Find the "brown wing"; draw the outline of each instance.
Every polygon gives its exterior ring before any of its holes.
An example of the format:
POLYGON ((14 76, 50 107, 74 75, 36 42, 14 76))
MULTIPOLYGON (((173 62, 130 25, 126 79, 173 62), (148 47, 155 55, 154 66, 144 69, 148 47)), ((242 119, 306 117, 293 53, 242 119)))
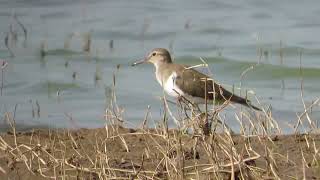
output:
POLYGON ((183 70, 179 71, 175 80, 176 81, 176 85, 181 89, 182 89, 188 94, 192 96, 203 98, 205 98, 205 93, 207 93, 207 98, 211 100, 214 99, 214 93, 212 92, 215 92, 215 98, 218 100, 229 99, 232 95, 231 93, 226 90, 222 87, 212 81, 211 78, 193 69, 186 69, 184 68, 183 70), (207 78, 207 85, 205 82, 205 78, 207 78), (225 96, 225 98, 222 97, 225 96), (206 86, 206 91, 205 89, 206 86), (213 89, 214 86, 214 91, 213 89))
POLYGON ((178 74, 175 80, 176 84, 179 88, 184 90, 184 92, 192 96, 203 98, 205 98, 205 94, 207 94, 208 101, 209 100, 214 100, 218 102, 223 102, 227 100, 229 100, 232 102, 238 103, 246 106, 251 107, 257 110, 261 110, 260 109, 256 107, 251 105, 250 101, 244 98, 238 96, 230 92, 224 88, 220 85, 216 83, 209 77, 193 69, 186 69, 185 67, 181 66, 178 74), (205 78, 207 78, 206 84, 205 82, 205 78))

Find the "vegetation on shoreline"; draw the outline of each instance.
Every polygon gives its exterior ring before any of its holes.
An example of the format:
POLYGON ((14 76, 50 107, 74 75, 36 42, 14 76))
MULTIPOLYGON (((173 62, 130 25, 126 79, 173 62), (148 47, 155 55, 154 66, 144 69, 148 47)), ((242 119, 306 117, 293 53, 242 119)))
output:
POLYGON ((10 131, 0 136, 0 166, 2 177, 17 179, 41 179, 45 178, 56 179, 192 179, 314 179, 319 178, 319 158, 320 136, 313 134, 281 135, 232 135, 228 133, 224 133, 205 135, 197 134, 189 135, 177 130, 151 129, 127 129, 115 124, 98 129, 60 130, 39 129, 23 132, 16 132, 14 128, 10 131))
MULTIPOLYGON (((122 117, 123 110, 117 105, 115 89, 116 79, 114 74, 113 90, 106 111, 105 117, 107 125, 103 128, 95 129, 63 130, 39 129, 23 132, 16 132, 14 113, 5 113, 5 121, 11 125, 11 130, 0 136, 0 173, 8 178, 21 179, 41 179, 45 178, 54 179, 316 179, 320 177, 319 153, 320 141, 320 136, 309 132, 302 133, 298 131, 291 135, 284 135, 269 111, 255 114, 242 110, 239 115, 235 113, 241 128, 239 134, 234 134, 230 128, 224 123, 225 119, 218 114, 229 102, 219 106, 215 106, 213 110, 207 109, 203 112, 196 106, 182 97, 176 104, 179 109, 179 115, 175 116, 171 111, 165 96, 162 100, 165 108, 162 121, 154 128, 146 128, 148 117, 148 111, 140 126, 135 129, 124 128, 123 124, 127 121, 122 117), (177 124, 177 129, 168 129, 168 119, 174 119, 177 124)), ((303 122, 303 117, 307 116, 310 107, 306 107, 305 113, 301 114, 295 127, 308 125, 310 129, 317 130, 312 121, 303 122)))
MULTIPOLYGON (((320 179, 320 135, 313 133, 318 131, 318 122, 310 118, 312 107, 320 105, 320 98, 315 99, 309 106, 304 100, 303 80, 301 60, 302 52, 299 52, 300 60, 299 76, 301 81, 301 98, 304 109, 297 116, 296 122, 292 127, 292 135, 285 135, 272 115, 271 107, 263 108, 262 112, 253 112, 242 109, 234 114, 240 128, 235 134, 225 122, 228 120, 219 113, 227 106, 231 106, 229 100, 219 106, 213 106, 212 110, 206 105, 204 111, 183 97, 176 102, 171 102, 164 96, 160 99, 163 104, 163 118, 152 128, 146 127, 149 120, 149 107, 140 126, 133 129, 126 128, 124 124, 128 124, 129 119, 124 119, 122 115, 124 109, 118 106, 116 95, 116 74, 113 75, 112 92, 106 91, 106 107, 105 116, 106 124, 104 128, 96 129, 79 129, 75 130, 65 129, 35 129, 23 132, 16 131, 15 112, 5 112, 3 121, 10 125, 10 129, 5 133, 0 134, 0 176, 7 179, 233 179, 320 179), (177 129, 169 129, 168 120, 172 120, 177 124, 177 129), (170 104, 174 104, 178 111, 177 115, 172 112, 170 104)), ((42 58, 60 53, 69 54, 78 53, 69 50, 71 41, 76 35, 83 38, 82 52, 89 57, 99 50, 92 48, 92 32, 83 33, 72 33, 66 37, 63 49, 53 50, 48 50, 47 39, 41 42, 40 54, 42 58)), ((268 52, 257 45, 258 62, 248 67, 241 74, 240 87, 245 79, 247 73, 255 69, 262 61, 264 56, 268 58, 268 52)), ((8 65, 7 61, 1 59, 1 97, 4 89, 5 70, 8 65)), ((10 48, 10 40, 14 40, 12 32, 7 33, 4 41, 11 57, 16 56, 10 48)), ((40 117, 41 112, 39 103, 36 99, 32 106, 32 116, 40 117)), ((145 18, 141 34, 142 42, 152 20, 145 18)), ((97 82, 103 78, 97 65, 93 80, 97 82)), ((281 40, 280 43, 280 64, 283 65, 284 54, 281 40)), ((200 58, 203 63, 189 68, 202 67, 208 67, 206 61, 200 58)), ((114 50, 114 40, 109 40, 109 52, 114 50)), ((77 78, 78 74, 75 70, 71 75, 74 82, 77 78)), ((185 30, 190 28, 190 19, 185 23, 185 30)), ((27 30, 23 28, 25 37, 23 41, 27 41, 27 30)), ((60 90, 55 89, 57 97, 59 102, 60 90)), ((48 81, 48 96, 52 82, 48 81)), ((257 104, 261 105, 258 98, 254 96, 257 104)), ((255 94, 247 91, 245 96, 255 94)), ((169 44, 172 51, 173 39, 169 44)), ((285 88, 284 79, 281 87, 285 88)), ((72 121, 72 116, 65 115, 72 121)), ((70 65, 66 60, 65 67, 70 65)), ((17 18, 16 23, 20 24, 17 18)))

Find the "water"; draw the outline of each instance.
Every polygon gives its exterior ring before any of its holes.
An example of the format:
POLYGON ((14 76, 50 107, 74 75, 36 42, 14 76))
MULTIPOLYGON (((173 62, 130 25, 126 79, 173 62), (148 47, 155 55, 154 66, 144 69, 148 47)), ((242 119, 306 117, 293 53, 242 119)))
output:
MULTIPOLYGON (((151 119, 157 122, 161 116, 161 103, 158 99, 162 92, 155 79, 153 67, 149 64, 131 68, 130 63, 141 58, 151 49, 157 47, 172 48, 176 62, 192 65, 201 63, 199 57, 205 58, 216 79, 230 89, 232 85, 239 87, 241 80, 241 72, 260 61, 261 63, 243 77, 242 84, 243 89, 242 94, 247 90, 253 90, 264 107, 271 105, 275 118, 286 129, 297 120, 296 114, 303 111, 301 94, 300 52, 302 52, 301 61, 302 66, 304 99, 307 105, 319 97, 320 85, 319 81, 320 73, 320 39, 316 37, 320 29, 320 22, 318 18, 320 11, 320 2, 315 0, 306 2, 285 0, 279 1, 243 1, 204 0, 199 2, 191 1, 152 1, 148 0, 134 1, 101 0, 89 1, 57 0, 43 1, 33 0, 23 1, 13 0, 7 1, 1 0, 0 5, 0 37, 2 43, 11 22, 18 33, 17 45, 10 44, 16 56, 11 58, 3 42, 0 46, 0 58, 9 62, 5 70, 3 94, 0 98, 0 114, 3 119, 5 112, 13 112, 17 103, 16 122, 19 127, 41 126, 60 127, 101 127, 104 123, 104 109, 108 100, 105 95, 112 88, 112 75, 116 72, 116 82, 117 102, 124 111, 124 118, 130 123, 126 125, 138 125, 143 120, 147 107, 151 105, 151 119), (90 54, 82 52, 82 35, 91 31, 92 43, 90 54), (23 33, 12 17, 13 11, 26 27, 29 33, 26 47, 23 47, 23 33), (47 45, 47 55, 43 59, 40 54, 40 46, 44 41, 47 45), (68 49, 64 49, 65 39, 73 33, 75 34, 68 49), (95 83, 95 73, 100 74, 102 79, 95 83), (109 41, 114 40, 114 50, 109 49, 109 41), (40 107, 40 118, 37 114, 37 103, 40 107), (259 48, 263 50, 261 58, 258 52, 259 48), (120 64, 120 69, 115 68, 120 64)), ((320 116, 319 103, 313 108, 312 119, 316 121, 320 116)), ((234 112, 239 112, 239 105, 237 109, 227 108, 224 113, 233 120, 234 112)), ((230 120, 231 126, 238 126, 230 120)), ((2 130, 5 123, 2 119, 2 130)))

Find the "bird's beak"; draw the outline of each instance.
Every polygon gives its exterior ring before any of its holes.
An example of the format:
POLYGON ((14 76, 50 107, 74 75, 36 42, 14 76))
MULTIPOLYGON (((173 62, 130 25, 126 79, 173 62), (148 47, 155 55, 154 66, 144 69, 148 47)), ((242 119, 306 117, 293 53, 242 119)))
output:
POLYGON ((144 63, 148 62, 148 58, 143 58, 145 59, 139 60, 137 61, 132 64, 132 66, 134 66, 144 63))

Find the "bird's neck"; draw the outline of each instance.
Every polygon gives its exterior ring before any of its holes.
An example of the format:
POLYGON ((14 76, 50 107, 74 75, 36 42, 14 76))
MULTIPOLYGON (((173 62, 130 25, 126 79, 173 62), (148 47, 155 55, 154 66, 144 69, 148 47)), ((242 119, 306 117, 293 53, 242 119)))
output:
POLYGON ((156 69, 157 72, 159 69, 165 68, 165 66, 166 66, 170 63, 159 62, 161 63, 157 62, 159 63, 154 63, 154 66, 156 69))
POLYGON ((167 79, 167 76, 170 76, 171 72, 170 74, 170 69, 167 63, 160 63, 162 64, 158 63, 160 64, 155 64, 155 68, 156 70, 155 72, 157 80, 160 84, 162 87, 163 83, 165 83, 167 79))

